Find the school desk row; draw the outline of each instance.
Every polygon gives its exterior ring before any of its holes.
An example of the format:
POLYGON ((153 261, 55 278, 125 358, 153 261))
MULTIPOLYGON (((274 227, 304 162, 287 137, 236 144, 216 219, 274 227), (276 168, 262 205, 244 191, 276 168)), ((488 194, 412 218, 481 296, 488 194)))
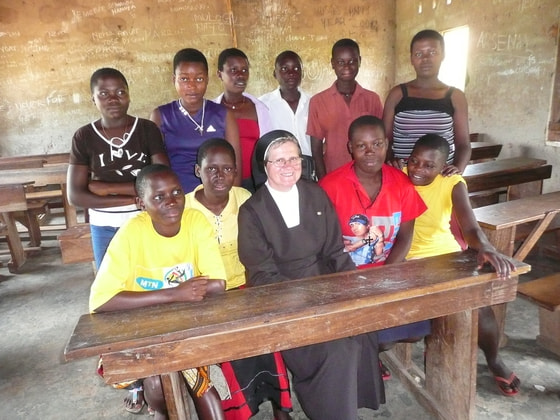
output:
MULTIPOLYGON (((178 371, 190 368, 318 343, 427 319, 433 319, 432 333, 427 340, 425 370, 391 353, 391 365, 406 381, 407 386, 417 399, 438 419, 473 420, 475 413, 477 334, 477 308, 514 300, 518 278, 499 279, 491 269, 476 270, 476 254, 473 250, 363 270, 332 274, 233 291, 198 302, 161 305, 133 310, 81 316, 65 349, 66 361, 103 355, 104 379, 110 383, 162 374, 165 396, 170 419, 191 419, 184 398, 184 384, 178 371), (280 304, 270 305, 270 299, 277 301, 281 295, 280 304)), ((516 262, 517 275, 525 273, 531 269, 527 264, 516 262)))

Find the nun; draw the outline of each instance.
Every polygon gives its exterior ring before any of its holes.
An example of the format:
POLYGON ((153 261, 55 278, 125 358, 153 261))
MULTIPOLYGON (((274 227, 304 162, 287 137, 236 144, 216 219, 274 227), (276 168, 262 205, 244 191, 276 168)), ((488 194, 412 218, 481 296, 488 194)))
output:
MULTIPOLYGON (((238 255, 246 268, 248 287, 257 286, 332 273, 352 270, 356 268, 349 255, 345 252, 338 218, 325 192, 315 182, 302 179, 302 154, 297 140, 289 131, 275 130, 261 137, 256 144, 254 157, 264 183, 239 209, 238 255)), ((360 335, 283 351, 282 355, 292 375, 294 390, 305 413, 312 420, 358 419, 358 408, 377 409, 385 400, 384 388, 379 366, 377 332, 360 335)), ((283 301, 280 297, 274 304, 279 305, 283 301)))

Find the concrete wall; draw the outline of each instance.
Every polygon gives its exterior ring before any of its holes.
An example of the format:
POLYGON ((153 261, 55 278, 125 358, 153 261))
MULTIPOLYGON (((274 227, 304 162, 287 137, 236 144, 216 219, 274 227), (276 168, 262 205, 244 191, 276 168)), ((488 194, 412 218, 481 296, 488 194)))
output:
POLYGON ((0 155, 21 155, 68 151, 73 133, 79 127, 100 116, 91 101, 89 78, 95 69, 108 66, 121 70, 129 81, 131 97, 130 114, 147 118, 152 109, 177 97, 172 81, 172 58, 179 49, 193 46, 206 54, 210 67, 210 81, 207 97, 214 98, 223 89, 216 75, 218 54, 225 48, 237 46, 247 52, 251 65, 251 77, 247 91, 258 96, 277 87, 272 75, 276 54, 288 48, 300 53, 304 61, 304 79, 301 86, 312 94, 329 86, 335 78, 330 62, 332 43, 341 38, 353 38, 360 43, 363 61, 358 80, 366 87, 379 92, 383 98, 394 81, 395 5, 394 0, 347 0, 342 4, 334 0, 311 2, 284 0, 102 0, 94 2, 87 0, 32 0, 20 1, 0 0, 0 155))
POLYGON ((397 30, 395 83, 399 83, 412 79, 414 74, 409 59, 409 44, 413 34, 429 27, 440 31, 468 24, 470 31, 468 66, 468 81, 465 92, 469 105, 470 132, 484 133, 484 140, 503 143, 502 157, 522 155, 547 159, 553 166, 552 179, 545 182, 545 191, 554 191, 560 189, 560 145, 546 145, 546 130, 550 116, 552 90, 557 51, 560 4, 557 0, 398 0, 396 14, 397 30), (418 12, 422 4, 422 13, 418 12))

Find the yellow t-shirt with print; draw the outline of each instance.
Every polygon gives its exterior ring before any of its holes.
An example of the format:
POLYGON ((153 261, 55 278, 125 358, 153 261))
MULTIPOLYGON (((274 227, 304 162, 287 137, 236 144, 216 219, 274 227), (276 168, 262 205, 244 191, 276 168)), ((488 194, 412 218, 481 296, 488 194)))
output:
POLYGON ((213 279, 226 279, 226 274, 212 228, 202 213, 192 209, 185 209, 182 216, 180 232, 173 237, 165 237, 158 234, 153 227, 151 219, 147 212, 143 212, 125 223, 117 232, 111 241, 90 291, 89 308, 91 313, 122 291, 152 291, 176 286, 180 282, 185 281, 194 276, 206 275, 213 279))

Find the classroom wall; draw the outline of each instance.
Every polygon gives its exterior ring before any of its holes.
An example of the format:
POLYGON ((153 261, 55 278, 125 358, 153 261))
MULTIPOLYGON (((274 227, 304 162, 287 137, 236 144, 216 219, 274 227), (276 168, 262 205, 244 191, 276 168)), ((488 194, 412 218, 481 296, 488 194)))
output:
POLYGON ((470 131, 484 133, 484 140, 503 143, 501 157, 509 157, 522 155, 546 159, 553 167, 552 179, 545 181, 544 191, 555 191, 560 189, 560 147, 546 144, 546 133, 551 105, 551 96, 557 51, 560 3, 556 0, 430 0, 397 0, 396 17, 396 63, 395 82, 400 83, 412 79, 414 74, 409 59, 409 43, 414 34, 425 28, 432 28, 440 31, 468 24, 470 31, 468 65, 468 81, 465 92, 469 105, 469 117, 470 131), (420 4, 423 10, 419 14, 420 4))
POLYGON ((99 117, 98 113, 91 101, 89 78, 96 68, 108 66, 120 69, 129 81, 131 97, 130 114, 147 118, 154 107, 177 98, 172 82, 172 58, 177 50, 187 47, 198 48, 206 54, 210 65, 210 82, 207 97, 212 98, 222 91, 216 74, 218 53, 226 47, 237 46, 248 54, 251 64, 251 77, 247 91, 258 96, 277 87, 272 76, 274 57, 284 49, 292 49, 302 55, 305 71, 302 87, 310 93, 315 93, 329 86, 335 80, 330 64, 330 53, 333 42, 344 37, 354 38, 361 44, 363 63, 358 79, 363 86, 378 91, 383 99, 394 81, 395 3, 391 0, 363 0, 300 2, 285 0, 101 0, 94 2, 87 0, 0 0, 0 155, 7 156, 69 151, 72 135, 77 128, 99 117))

